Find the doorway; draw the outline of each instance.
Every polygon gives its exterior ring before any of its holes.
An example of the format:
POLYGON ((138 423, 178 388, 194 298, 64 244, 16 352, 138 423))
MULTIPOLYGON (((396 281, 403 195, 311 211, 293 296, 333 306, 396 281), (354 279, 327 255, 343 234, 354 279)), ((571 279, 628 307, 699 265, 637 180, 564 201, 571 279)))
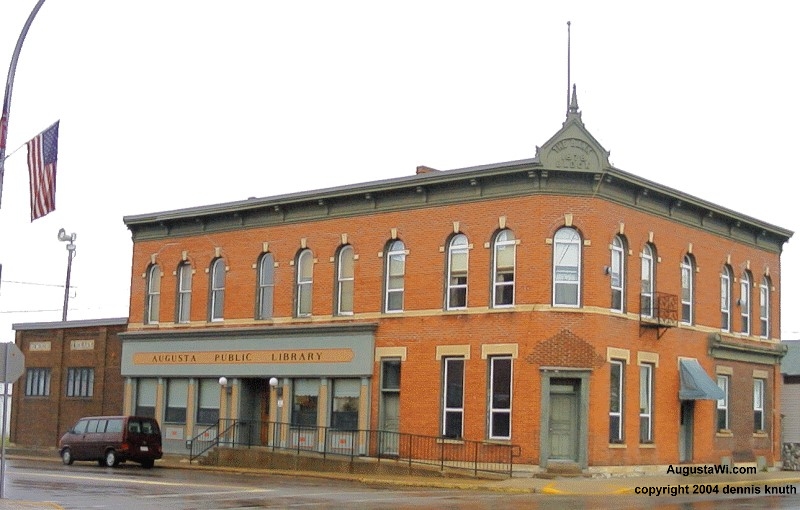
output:
POLYGON ((691 462, 693 457, 693 436, 694 414, 695 403, 694 400, 682 400, 680 408, 679 448, 679 452, 680 462, 691 462))
POLYGON ((577 462, 578 442, 578 394, 579 382, 569 379, 560 379, 551 381, 550 394, 550 418, 548 423, 550 459, 557 460, 564 460, 577 462))
POLYGON ((539 415, 539 424, 540 466, 546 468, 553 463, 562 464, 572 464, 581 469, 588 467, 588 431, 589 387, 590 371, 582 369, 547 369, 541 371, 541 411, 539 415))

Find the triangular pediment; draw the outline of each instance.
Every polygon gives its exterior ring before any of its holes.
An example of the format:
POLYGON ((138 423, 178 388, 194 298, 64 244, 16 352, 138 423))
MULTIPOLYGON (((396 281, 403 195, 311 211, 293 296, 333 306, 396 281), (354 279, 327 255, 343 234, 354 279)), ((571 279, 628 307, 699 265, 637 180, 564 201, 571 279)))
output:
POLYGON ((545 169, 562 170, 595 171, 602 171, 611 166, 608 159, 609 154, 588 131, 583 124, 577 105, 576 93, 573 88, 573 99, 562 128, 542 146, 537 148, 536 158, 545 169))

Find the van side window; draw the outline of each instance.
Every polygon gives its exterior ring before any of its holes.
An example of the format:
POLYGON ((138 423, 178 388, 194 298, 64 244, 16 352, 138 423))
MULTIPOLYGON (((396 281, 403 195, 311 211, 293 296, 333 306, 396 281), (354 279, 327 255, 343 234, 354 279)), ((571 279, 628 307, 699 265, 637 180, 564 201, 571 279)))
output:
POLYGON ((88 421, 87 430, 86 428, 86 433, 93 433, 97 432, 97 430, 98 420, 94 419, 88 421))
POLYGON ((72 432, 77 434, 81 434, 85 433, 87 424, 87 420, 80 420, 73 428, 72 432))
POLYGON ((113 419, 109 420, 106 428, 106 432, 113 433, 117 433, 122 432, 123 427, 121 419, 113 419))
POLYGON ((97 427, 97 431, 98 433, 102 433, 106 432, 107 422, 107 420, 99 420, 97 427))
POLYGON ((141 431, 140 422, 136 421, 130 421, 128 425, 128 431, 134 433, 140 433, 141 431))

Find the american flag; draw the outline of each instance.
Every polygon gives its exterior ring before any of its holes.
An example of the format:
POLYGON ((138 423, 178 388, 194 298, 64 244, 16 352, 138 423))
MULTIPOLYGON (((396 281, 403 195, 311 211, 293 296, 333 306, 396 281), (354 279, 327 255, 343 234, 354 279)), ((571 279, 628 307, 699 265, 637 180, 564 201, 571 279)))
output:
POLYGON ((28 163, 30 179, 31 222, 55 210, 56 178, 56 171, 58 144, 59 120, 32 139, 27 143, 28 151, 28 163))

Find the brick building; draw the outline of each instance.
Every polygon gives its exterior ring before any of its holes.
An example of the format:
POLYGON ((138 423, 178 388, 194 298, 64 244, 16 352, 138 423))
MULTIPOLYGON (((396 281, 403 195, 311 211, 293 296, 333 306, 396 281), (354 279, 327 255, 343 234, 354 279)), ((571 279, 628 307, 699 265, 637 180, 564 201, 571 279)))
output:
POLYGON ((168 448, 182 449, 185 440, 219 419, 258 420, 339 428, 377 429, 440 437, 444 443, 471 440, 520 446, 520 462, 544 467, 556 462, 581 466, 653 465, 684 462, 754 461, 758 456, 773 464, 779 460, 781 250, 793 233, 612 167, 606 150, 585 130, 575 96, 562 128, 529 159, 446 171, 420 167, 414 176, 124 218, 134 240, 129 330, 121 335, 125 410, 153 414, 164 423, 168 448))
POLYGON ((10 441, 18 445, 54 447, 60 438, 80 417, 90 415, 116 415, 122 413, 123 379, 120 373, 121 343, 118 335, 126 330, 127 318, 104 319, 13 324, 16 344, 25 356, 25 373, 14 385, 11 408, 10 441))

